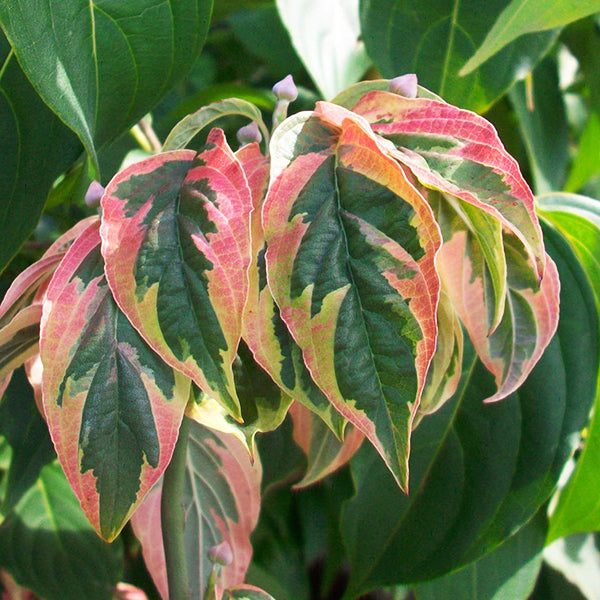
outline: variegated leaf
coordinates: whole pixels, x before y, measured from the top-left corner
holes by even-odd
[[[440,275],[453,306],[470,337],[481,360],[495,377],[497,390],[488,400],[499,400],[514,392],[523,382],[541,356],[555,332],[558,322],[558,297],[560,285],[555,265],[550,258],[546,256],[547,264],[545,275],[539,285],[534,266],[519,240],[506,232],[503,241],[507,262],[507,289],[505,310],[498,326],[490,333],[494,315],[480,308],[486,305],[486,289],[491,286],[489,273],[479,239],[464,223],[459,217],[452,217],[448,205],[442,205],[439,212],[445,241],[437,261]]]
[[[42,384],[44,409],[52,438],[65,473],[90,522],[104,539],[113,540],[145,495],[155,483],[169,463],[189,393],[190,380],[166,365],[147,345],[115,304],[105,278],[100,247],[99,223],[94,223],[79,236],[59,266],[47,291],[41,327],[40,352],[44,367]]]
[[[186,516],[184,532],[187,564],[192,598],[202,598],[212,565],[207,555],[208,550],[220,543],[228,543],[232,553],[232,563],[221,567],[217,582],[220,587],[234,586],[243,582],[252,554],[252,548],[249,537],[257,522],[260,505],[260,487],[262,470],[259,461],[251,463],[243,445],[231,435],[213,432],[199,424],[191,423],[183,499]],[[133,529],[141,543],[145,562],[154,581],[164,600],[168,599],[167,578],[160,523],[161,483],[153,489],[132,518]]]
[[[392,142],[395,148],[389,152],[400,162],[409,167],[423,185],[456,197],[492,215],[521,240],[534,262],[539,278],[543,275],[545,258],[542,234],[538,219],[535,213],[533,195],[521,174],[517,161],[506,152],[494,128],[487,120],[473,113],[433,99],[421,98],[410,99],[386,91],[373,91],[364,95],[352,109],[367,119],[375,133]]]
[[[406,489],[410,431],[436,344],[437,331],[436,314],[440,286],[434,262],[442,240],[430,206],[405,176],[401,167],[383,152],[364,120],[348,115],[339,125],[315,114],[296,115],[287,127],[285,123],[276,131],[271,148],[273,160],[271,185],[262,211],[267,244],[266,259],[268,281],[285,323],[303,352],[304,360],[314,379],[336,409],[366,435],[380,453],[401,487]]]
[[[248,291],[247,271],[250,263],[250,236],[249,215],[252,209],[251,195],[243,170],[227,144],[221,130],[213,130],[209,136],[205,150],[197,156],[192,151],[180,150],[157,155],[125,169],[110,182],[102,200],[103,214],[101,231],[107,278],[117,303],[155,351],[169,364],[189,376],[209,396],[217,400],[236,420],[241,418],[231,367],[241,335],[241,318]]]
[[[364,434],[359,430],[351,426],[346,429],[344,440],[340,441],[325,425],[321,419],[317,419],[315,415],[302,404],[294,403],[290,409],[294,428],[293,433],[294,440],[307,457],[307,468],[301,481],[296,484],[295,488],[307,487],[319,481],[345,465],[352,457],[360,447],[364,439]]]
[[[251,214],[252,246],[252,260],[249,270],[249,293],[243,316],[243,337],[258,363],[287,395],[308,407],[322,418],[338,438],[342,437],[346,422],[332,406],[326,397],[313,381],[302,359],[302,354],[283,321],[267,284],[265,260],[266,245],[261,218],[261,210],[268,185],[270,161],[260,153],[257,145],[247,145],[235,153],[243,167],[251,189],[255,211]]]

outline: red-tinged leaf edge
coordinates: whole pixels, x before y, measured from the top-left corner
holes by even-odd
[[[80,235],[68,251],[49,285],[44,303],[40,340],[40,354],[43,365],[42,396],[47,423],[62,467],[89,521],[103,539],[114,539],[140,502],[162,474],[170,460],[189,393],[190,380],[168,367],[146,344],[114,303],[105,279],[100,248],[99,223],[95,222]]]

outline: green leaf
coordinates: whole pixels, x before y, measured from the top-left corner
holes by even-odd
[[[600,153],[600,118],[597,112],[591,112],[587,122],[580,136],[576,155],[571,166],[564,188],[565,192],[577,192],[591,179],[600,173],[600,165],[598,164],[597,157]]]
[[[311,376],[339,413],[360,429],[377,448],[401,486],[406,487],[410,429],[425,382],[427,369],[434,353],[437,334],[436,313],[440,287],[433,261],[442,241],[430,206],[408,181],[401,167],[382,152],[373,133],[353,113],[329,104],[327,109],[342,113],[339,125],[317,114],[305,113],[279,126],[272,141],[272,179],[263,210],[263,224],[265,228],[267,279],[282,318],[300,347]]]
[[[512,0],[502,11],[489,32],[475,53],[461,69],[461,74],[465,75],[470,73],[500,51],[507,45],[523,35],[546,30],[562,26],[600,11],[600,0]]]
[[[118,174],[108,186],[102,200],[102,250],[106,265],[107,279],[117,303],[148,343],[167,363],[189,376],[207,396],[219,402],[234,419],[241,421],[240,407],[234,385],[232,367],[241,335],[242,315],[248,292],[248,269],[251,261],[250,231],[251,193],[241,165],[227,144],[222,131],[216,129],[211,132],[204,151],[197,156],[194,151],[180,150],[160,154],[135,164]]]
[[[59,3],[44,4],[34,0],[22,0],[0,5],[0,21],[25,73],[43,99],[63,121],[76,132],[97,166],[97,151],[130,127],[150,110],[165,94],[173,84],[190,70],[205,40],[212,10],[212,0],[173,0],[167,3],[157,3],[152,0],[135,0],[124,3],[116,3],[109,0],[65,0]]]
[[[116,305],[106,282],[100,248],[99,223],[95,222],[83,232],[67,253],[56,272],[48,289],[40,336],[40,353],[43,365],[43,402],[49,429],[63,468],[90,522],[105,540],[114,539],[143,498],[162,474],[169,463],[189,393],[190,380],[169,367],[149,348]]]
[[[80,150],[80,144],[76,137],[48,108],[41,100],[23,73],[3,33],[0,30],[0,117],[2,142],[0,149],[0,221],[3,238],[0,247],[0,272],[4,269],[36,226],[53,182],[77,157]]]
[[[459,70],[476,49],[506,4],[508,0],[488,0],[483,10],[480,0],[440,0],[436,2],[424,2],[420,0],[361,0],[361,20],[363,37],[369,54],[384,77],[392,78],[405,73],[416,73],[421,84],[453,104],[479,112],[484,112],[510,88],[514,82],[523,77],[549,49],[558,34],[554,32],[530,35],[515,42],[492,60],[467,77],[459,77]]]
[[[501,600],[527,600],[534,587],[542,563],[547,521],[544,515],[540,514],[513,536],[509,538],[495,550],[478,561],[442,578],[418,585],[415,590],[417,600]]]
[[[566,112],[562,93],[559,87],[558,66],[555,57],[546,57],[534,70],[531,79],[517,82],[508,94],[515,111],[527,151],[532,172],[535,192],[539,194],[562,189],[569,157],[568,153],[569,139]],[[530,92],[526,89],[531,86]]]
[[[191,427],[182,501],[186,517],[184,532],[186,555],[192,598],[202,598],[212,566],[207,554],[210,549],[218,544],[227,543],[233,555],[231,564],[221,567],[217,582],[220,587],[234,586],[242,583],[252,555],[250,535],[257,523],[260,506],[260,486],[262,470],[258,460],[252,465],[244,446],[231,435],[214,432],[196,423],[192,423]],[[163,598],[168,598],[167,578],[160,522],[160,506],[162,487],[160,482],[149,494],[132,518],[133,529],[141,544],[146,565]]]
[[[586,436],[584,449],[577,461],[575,471],[560,494],[558,502],[551,516],[548,541],[574,533],[598,529],[600,525],[600,505],[598,501],[600,490],[598,483],[597,469],[600,459],[600,417],[598,407],[600,403],[600,390],[596,394],[594,415]],[[577,256],[593,291],[596,310],[600,312],[600,209],[597,200],[571,194],[553,194],[539,198],[539,205],[543,215],[566,237]],[[596,339],[596,335],[589,333],[598,331],[597,324],[594,328],[581,330],[580,336]],[[598,369],[589,373],[598,380]]]
[[[379,586],[428,580],[444,575],[481,557],[498,546],[537,513],[554,490],[563,468],[578,443],[577,434],[585,424],[595,392],[598,363],[598,339],[588,333],[597,330],[598,320],[590,287],[577,258],[558,234],[548,229],[546,233],[547,248],[558,267],[561,280],[561,316],[557,334],[521,388],[501,402],[483,403],[494,387],[493,381],[467,344],[461,385],[454,397],[435,413],[422,419],[412,438],[410,496],[403,495],[375,453],[365,444],[351,463],[357,494],[347,505],[341,525],[351,564],[351,577],[347,597],[360,594]]]
[[[222,596],[218,596],[216,600],[275,600],[272,596],[263,590],[254,586],[246,585],[242,585],[227,589],[223,592]]]
[[[325,99],[330,99],[345,88],[361,79],[371,64],[363,44],[359,39],[361,33],[358,15],[358,0],[305,0],[301,2],[294,0],[275,0],[283,22],[290,34],[294,47],[304,63],[319,91]]]
[[[0,527],[0,567],[6,568],[20,585],[33,590],[35,594],[48,600],[80,600],[85,597],[94,600],[110,600],[122,572],[122,545],[117,541],[110,545],[100,540],[88,522],[59,464],[55,462],[42,469],[36,484],[27,491]]]
[[[254,105],[247,101],[236,98],[231,98],[210,104],[183,118],[172,130],[163,145],[163,151],[179,150],[185,148],[196,135],[203,129],[218,119],[228,116],[237,115],[248,118],[258,124],[267,145],[270,137],[269,131],[264,124],[260,110]]]
[[[0,505],[0,514],[5,517],[37,480],[41,470],[46,464],[53,461],[56,457],[45,421],[40,414],[34,400],[33,392],[25,376],[23,369],[18,369],[13,375],[0,403],[0,432],[13,452],[5,478],[4,497]]]

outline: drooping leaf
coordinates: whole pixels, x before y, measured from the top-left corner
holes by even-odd
[[[550,48],[558,32],[537,33],[518,40],[466,78],[458,75],[460,69],[482,41],[508,0],[488,0],[483,8],[479,0],[440,0],[436,2],[424,2],[420,0],[361,0],[361,28],[367,51],[384,77],[392,78],[405,73],[417,73],[422,85],[443,97],[446,101],[480,113],[484,112],[510,88],[514,82],[522,78]]]
[[[586,435],[586,442],[582,452],[577,461],[575,470],[564,489],[560,493],[559,500],[551,516],[548,537],[549,541],[575,533],[596,530],[600,525],[600,507],[597,502],[600,491],[597,475],[597,466],[600,459],[600,420],[598,408],[600,401],[600,393],[597,389],[593,417]],[[547,219],[566,237],[577,256],[594,293],[596,310],[600,310],[600,211],[597,200],[571,194],[553,194],[540,197],[539,204],[542,215]],[[596,338],[596,328],[580,331],[581,336]]]
[[[307,458],[307,467],[303,479],[295,485],[296,489],[309,486],[323,479],[345,465],[361,446],[364,436],[360,431],[352,427],[346,429],[344,440],[340,441],[326,426],[322,420],[316,418],[314,414],[300,403],[295,403],[290,407],[290,412],[294,425],[294,439],[296,443],[303,451]]]
[[[0,504],[0,522],[36,482],[42,468],[56,458],[46,424],[37,409],[31,388],[28,384],[22,368],[13,373],[0,405],[0,435],[3,436],[11,450],[11,460],[5,476],[3,498]]]
[[[0,21],[25,73],[43,99],[63,121],[75,131],[97,164],[96,154],[99,148],[129,128],[155,105],[174,83],[190,70],[205,40],[213,4],[212,0],[173,0],[168,3],[157,3],[150,0],[135,0],[125,3],[116,3],[106,0],[90,3],[84,0],[68,0],[58,3],[42,4],[34,0],[5,3],[0,8]]]
[[[249,292],[242,323],[244,339],[252,351],[256,360],[269,374],[275,383],[288,395],[317,413],[338,437],[342,435],[345,421],[330,404],[326,397],[314,383],[311,376],[302,359],[301,350],[293,339],[281,317],[267,283],[265,259],[266,245],[261,218],[261,209],[267,189],[270,163],[268,159],[261,155],[256,145],[248,145],[239,150],[236,155],[241,162],[252,192],[254,210],[251,216],[252,260],[249,270]]]
[[[248,270],[250,262],[250,216],[252,199],[242,167],[229,148],[220,130],[213,130],[202,153],[197,156],[192,151],[182,150],[161,154],[131,166],[116,176],[108,186],[102,201],[102,252],[106,262],[107,279],[117,303],[155,351],[169,364],[191,377],[203,392],[220,403],[234,419],[240,420],[240,408],[233,381],[232,365],[241,334],[242,313],[248,291]]]
[[[545,58],[535,69],[529,82],[518,81],[509,92],[509,97],[514,108],[528,155],[533,178],[534,191],[539,194],[562,189],[565,177],[568,160],[569,135],[565,105],[559,83],[558,65],[555,57],[550,56]],[[528,93],[527,85],[532,87]]]
[[[542,564],[547,521],[543,515],[538,515],[533,520],[489,554],[476,562],[444,577],[417,585],[415,591],[417,600],[493,600],[527,600],[532,591]]]
[[[209,549],[224,542],[228,543],[234,557],[230,565],[221,567],[217,583],[222,587],[234,586],[242,583],[252,555],[250,535],[257,522],[260,505],[261,466],[257,459],[252,465],[243,445],[231,435],[214,432],[196,423],[191,423],[183,502],[186,518],[184,530],[186,554],[192,598],[202,598],[212,565],[207,555]],[[145,562],[152,577],[164,600],[168,599],[166,571],[160,524],[160,513],[161,483],[153,489],[131,519],[134,531],[141,543]]]
[[[36,484],[27,491],[0,527],[0,566],[6,569],[20,585],[34,591],[36,595],[48,600],[80,600],[85,597],[94,600],[110,600],[122,570],[122,545],[118,540],[110,544],[103,542],[89,524],[59,464],[54,461],[42,469]]]
[[[461,69],[461,74],[467,74],[471,72],[504,48],[508,44],[525,34],[547,30],[562,26],[600,11],[600,0],[512,0],[499,15],[493,26],[475,53]]]
[[[413,434],[410,468],[410,496],[403,495],[373,450],[365,444],[351,462],[357,495],[347,504],[342,523],[342,530],[351,563],[348,598],[378,587],[427,580],[442,576],[483,556],[498,546],[537,513],[555,489],[560,475],[578,443],[578,433],[586,422],[590,405],[595,393],[598,364],[598,338],[585,333],[598,328],[598,318],[590,288],[579,262],[565,240],[549,229],[546,233],[546,245],[561,274],[561,316],[557,334],[524,384],[502,402],[483,403],[494,389],[493,378],[478,360],[470,344],[466,344],[462,382],[455,396],[435,413],[423,418]]]
[[[2,31],[0,31],[0,121],[2,125],[2,143],[0,147],[0,196],[2,200],[0,207],[0,227],[4,235],[0,247],[0,272],[4,269],[37,225],[48,193],[55,178],[76,159],[82,147],[76,137],[50,110],[41,100],[23,73],[12,50]]]
[[[307,0],[301,3],[293,0],[277,0],[276,3],[283,22],[288,30],[294,46],[323,97],[328,100],[350,85],[358,81],[372,64],[365,50],[364,43],[359,41],[360,31],[358,0],[331,0],[324,2],[317,0]]]
[[[215,121],[223,117],[237,115],[247,118],[257,123],[267,144],[271,135],[263,122],[260,110],[253,104],[242,99],[234,98],[223,100],[204,106],[195,112],[186,116],[173,128],[163,145],[163,151],[179,150],[185,148],[194,137],[203,129]]]
[[[422,185],[455,197],[493,216],[520,239],[534,260],[540,278],[543,273],[545,259],[541,229],[535,212],[533,194],[521,174],[517,161],[506,152],[493,126],[482,117],[439,101],[424,98],[410,99],[389,92],[375,91],[363,96],[352,109],[367,119],[375,132],[392,142],[396,148],[389,153],[413,172]]]
[[[435,348],[437,332],[436,311],[440,288],[433,261],[442,241],[428,203],[407,180],[401,167],[383,153],[366,123],[345,110],[346,118],[340,126],[315,114],[305,113],[278,127],[272,143],[272,180],[263,209],[268,283],[284,320],[303,353],[303,358],[314,379],[336,409],[366,435],[378,449],[400,485],[406,487],[410,429]]]
[[[47,291],[41,328],[40,351],[43,366],[43,403],[51,435],[65,473],[90,522],[104,539],[112,541],[169,463],[189,393],[189,379],[168,367],[147,345],[116,305],[106,282],[100,250],[99,223],[93,223],[73,244],[57,270]]]

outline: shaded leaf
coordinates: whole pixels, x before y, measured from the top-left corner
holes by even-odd
[[[202,598],[212,565],[207,555],[208,550],[219,543],[227,542],[233,553],[233,561],[229,565],[221,567],[217,581],[222,588],[242,583],[252,555],[252,548],[249,537],[257,522],[260,505],[260,491],[261,469],[259,460],[251,464],[244,446],[231,435],[213,432],[199,424],[191,423],[183,501],[186,518],[184,530],[186,555],[192,598]],[[145,561],[153,580],[164,599],[168,599],[168,588],[160,522],[161,482],[150,493],[131,519],[134,531],[141,543]]]
[[[293,44],[316,85],[324,98],[329,99],[350,85],[361,79],[372,63],[366,53],[363,42],[359,41],[360,29],[358,10],[358,0],[331,0],[324,2],[317,0],[306,0],[301,3],[290,0],[275,0],[283,22],[288,30]]]
[[[248,585],[242,585],[227,589],[221,595],[217,594],[216,600],[275,600],[272,596],[263,590],[254,586]]]
[[[80,141],[52,112],[41,100],[23,73],[3,33],[0,30],[0,117],[2,141],[0,148],[0,196],[2,200],[0,207],[0,227],[4,235],[0,247],[0,272],[4,269],[36,226],[53,182],[77,157],[81,150]],[[0,8],[0,15],[5,8]]]
[[[479,112],[484,112],[518,80],[531,70],[547,51],[558,36],[558,32],[537,33],[519,39],[475,72],[465,77],[459,76],[459,70],[474,52],[509,0],[487,0],[484,11],[479,0],[440,0],[436,2],[423,2],[419,0],[361,0],[361,27],[367,51],[384,77],[392,78],[405,73],[417,73],[421,84],[453,104]]]
[[[600,173],[600,166],[596,158],[600,153],[600,118],[597,112],[591,112],[579,139],[579,144],[577,148],[577,152],[570,169],[567,180],[564,186],[565,192],[577,192],[591,179]]]
[[[294,485],[296,489],[309,486],[323,479],[345,465],[358,450],[364,439],[362,432],[351,426],[346,429],[344,440],[340,441],[326,426],[322,420],[316,418],[312,412],[299,403],[295,403],[290,407],[290,412],[294,425],[294,440],[307,456],[307,467],[302,480]]]
[[[525,34],[546,30],[562,26],[592,14],[600,11],[600,0],[512,0],[502,11],[482,43],[475,53],[461,69],[461,74],[468,74],[497,53],[508,44]]]
[[[559,78],[557,60],[553,57],[546,57],[533,72],[531,80],[517,82],[509,92],[509,97],[515,110],[524,143],[526,147],[533,176],[534,191],[539,194],[562,189],[569,159],[568,149],[569,143],[569,136],[566,111],[562,93],[559,86]],[[527,91],[527,85],[531,86],[530,92]]]
[[[109,185],[102,200],[102,252],[106,262],[106,275],[117,303],[148,343],[167,363],[191,377],[203,392],[220,403],[234,419],[240,420],[240,408],[233,381],[232,365],[240,338],[242,313],[248,291],[248,268],[250,264],[250,218],[252,201],[246,178],[240,164],[229,148],[221,130],[213,130],[202,153],[197,156],[192,151],[182,150],[161,154],[131,166],[116,176]]]
[[[19,585],[33,590],[35,594],[48,600],[79,600],[84,597],[93,600],[110,600],[122,570],[122,547],[119,540],[110,545],[100,540],[86,519],[73,492],[58,463],[54,462],[43,468],[37,481],[20,500],[0,528],[0,567],[4,567],[12,575]]]
[[[420,584],[415,588],[417,600],[481,600],[527,600],[534,587],[542,563],[547,521],[543,515],[539,515],[492,552],[478,561],[442,578]]]
[[[0,8],[0,21],[25,73],[43,99],[63,121],[75,131],[97,164],[96,154],[99,148],[129,128],[152,108],[176,81],[190,70],[205,40],[213,4],[211,0],[176,0],[158,4],[150,0],[138,0],[122,3],[100,0],[90,3],[85,0],[66,0],[57,4],[41,4],[35,0],[24,0],[17,3],[3,4]],[[69,27],[55,26],[56,23],[69,23]]]
[[[548,251],[558,266],[561,280],[561,316],[557,334],[524,384],[502,402],[483,403],[494,389],[493,378],[477,359],[470,344],[466,344],[462,382],[455,396],[435,413],[422,419],[412,438],[410,496],[402,494],[374,451],[365,444],[351,462],[357,495],[347,504],[342,523],[342,530],[351,563],[351,578],[347,594],[349,598],[380,586],[427,580],[442,576],[483,556],[498,546],[537,513],[555,489],[558,479],[578,442],[578,433],[586,422],[591,401],[594,397],[598,364],[598,339],[585,333],[598,328],[598,319],[590,288],[577,258],[563,239],[550,229],[545,234]]]
[[[105,279],[100,248],[99,223],[93,223],[73,244],[54,275],[45,298],[40,340],[40,352],[43,365],[43,401],[49,429],[63,468],[90,522],[104,539],[113,540],[168,464],[177,438],[178,429],[189,394],[189,380],[166,365],[146,344],[115,304]]]
[[[558,502],[551,516],[548,537],[549,541],[575,533],[598,529],[600,525],[600,507],[597,502],[600,491],[597,474],[597,466],[600,459],[600,422],[598,407],[600,400],[600,394],[597,389],[596,394],[594,415],[588,430],[584,448],[577,461],[575,471],[560,494]],[[593,291],[596,311],[600,310],[600,211],[597,200],[571,194],[552,194],[539,198],[539,204],[542,214],[566,237],[577,256]],[[575,339],[579,340],[583,337],[596,339],[597,325],[588,329],[582,329]],[[598,371],[589,374],[598,380]]]
[[[440,286],[433,261],[442,241],[428,203],[407,180],[400,166],[382,152],[367,125],[342,108],[326,105],[348,115],[339,126],[314,114],[304,113],[276,131],[272,145],[272,180],[263,209],[268,283],[284,320],[303,353],[303,358],[314,379],[336,409],[366,435],[377,448],[401,486],[406,487],[410,429],[435,348],[437,332],[436,312]]]

